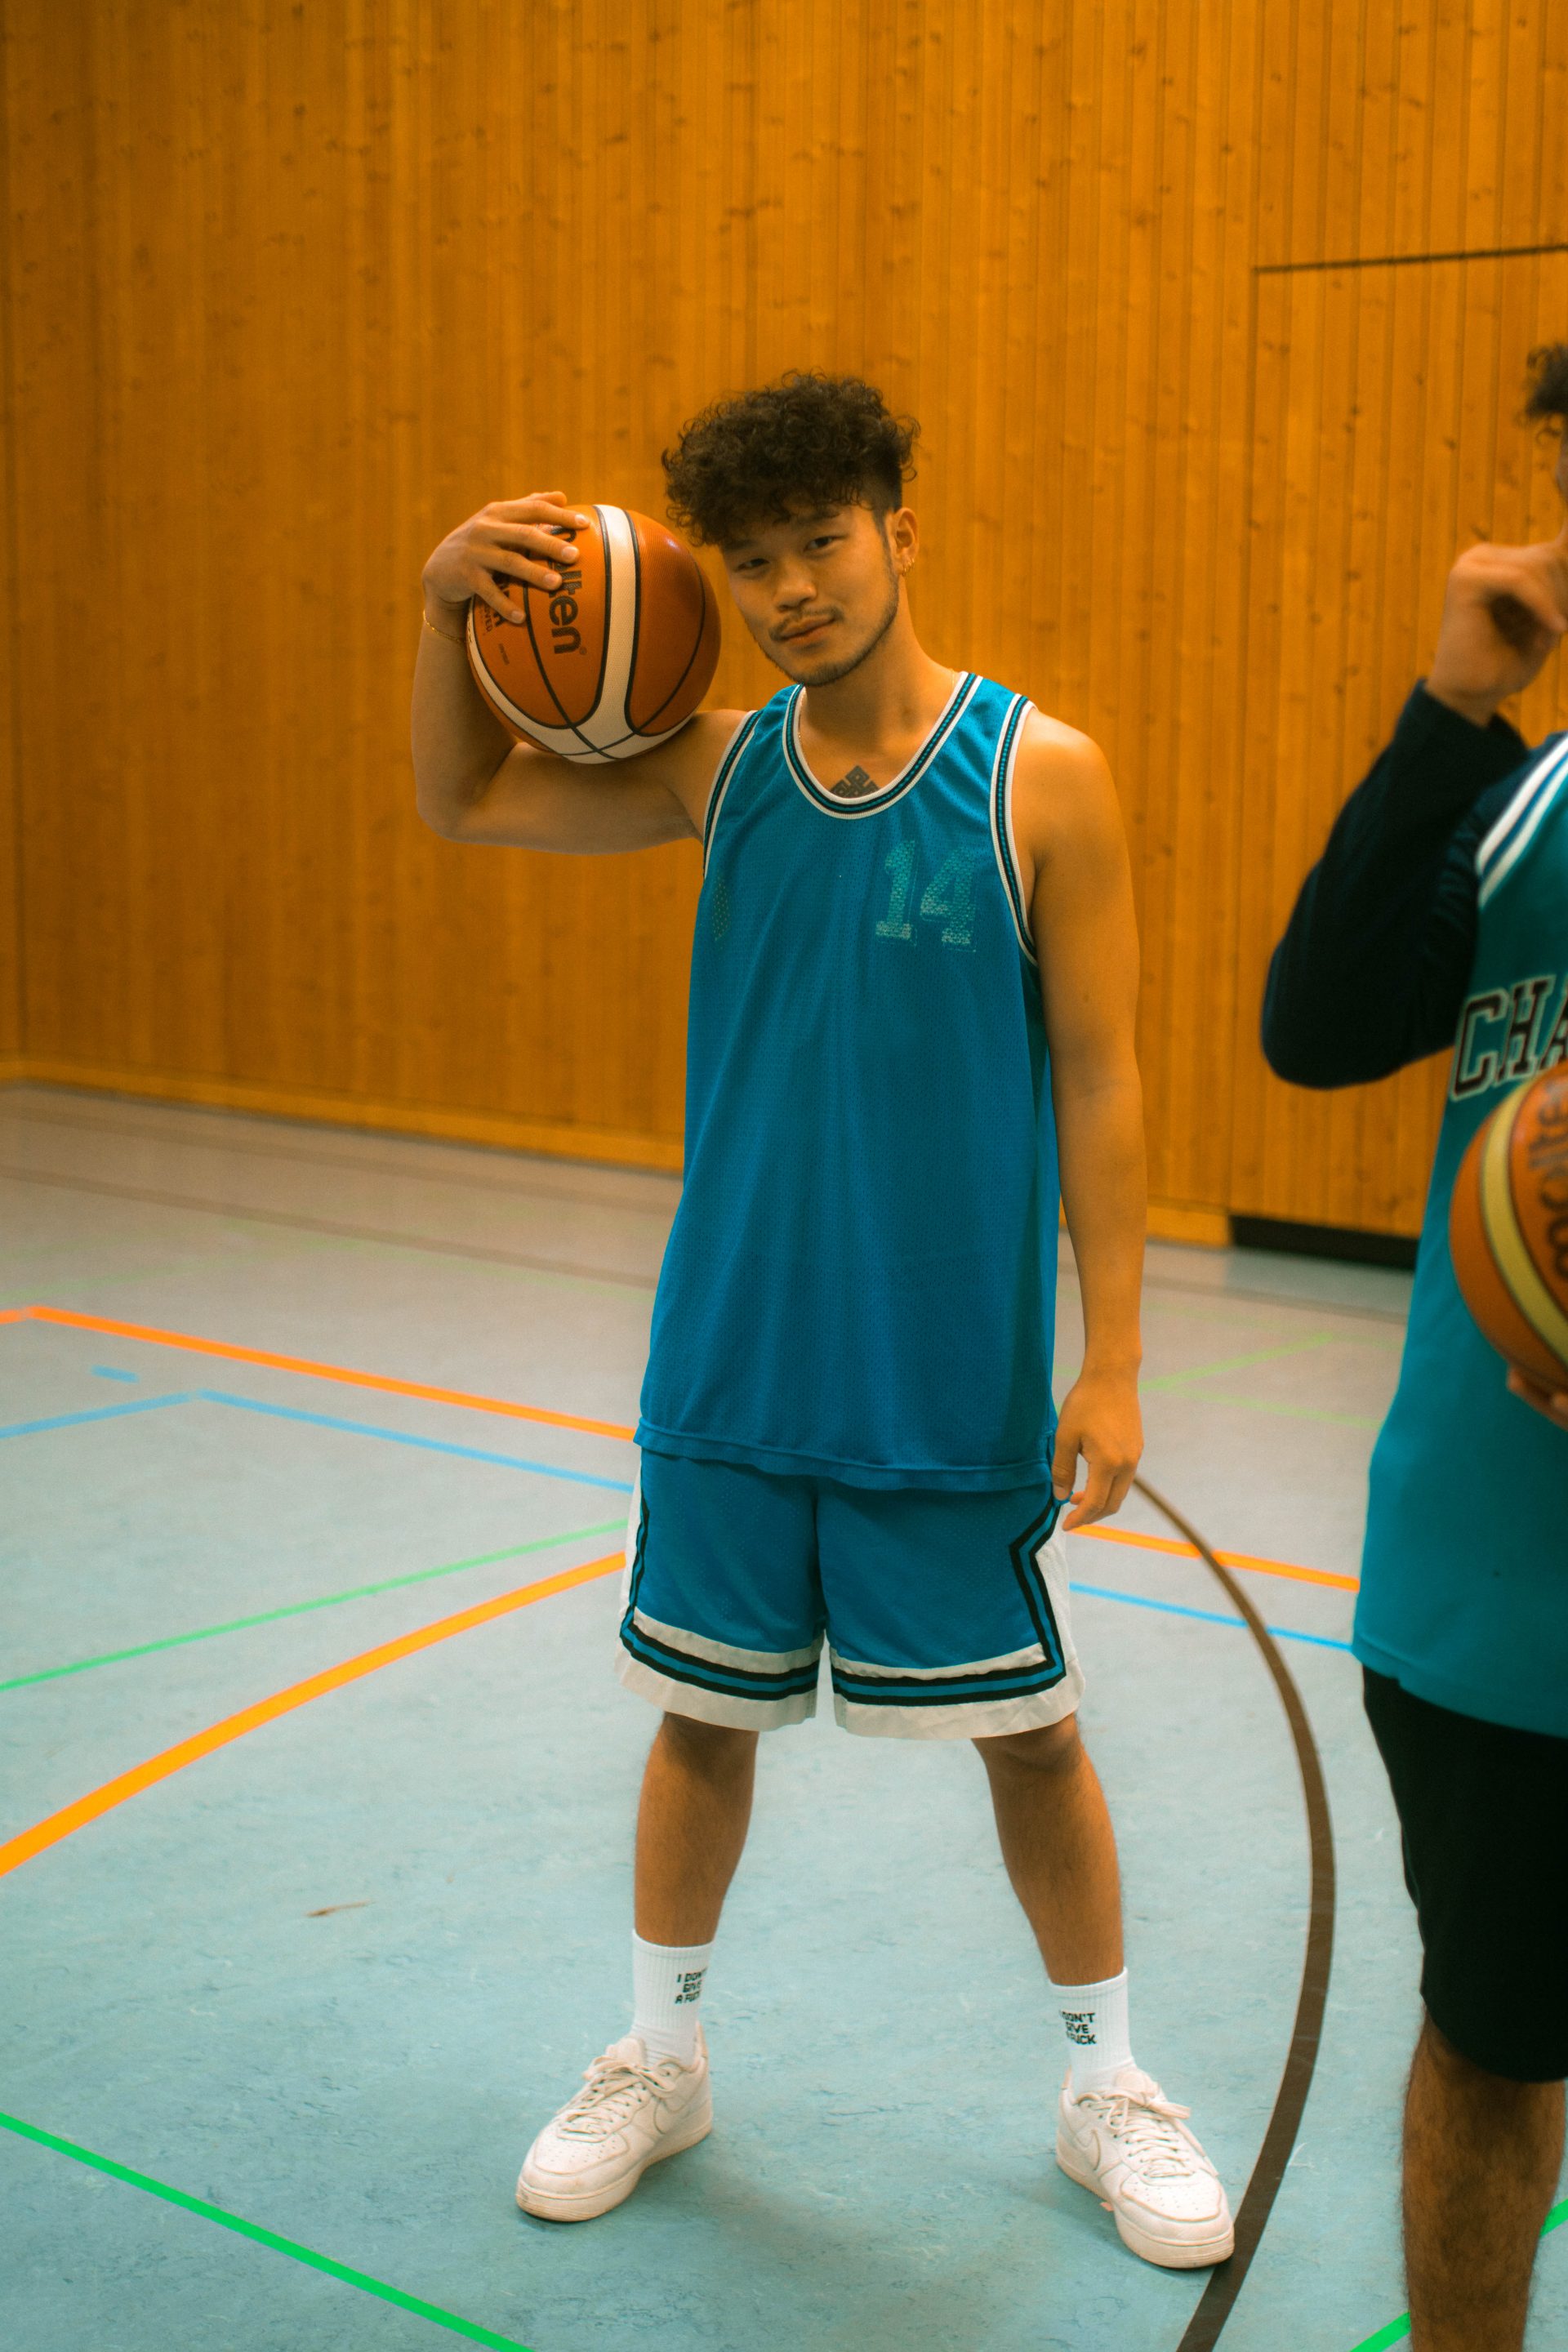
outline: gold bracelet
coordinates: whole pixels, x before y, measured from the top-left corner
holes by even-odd
[[[434,635],[447,642],[460,646],[466,645],[466,634],[456,635],[438,629],[428,619],[428,615],[422,615],[424,626]]]

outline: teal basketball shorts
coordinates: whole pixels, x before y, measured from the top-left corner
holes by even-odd
[[[837,1722],[850,1731],[881,1737],[954,1738],[1001,1736],[1047,1726],[1076,1711],[1085,1685],[1070,1634],[1064,1544],[1049,1485],[992,1493],[862,1488],[825,1479],[645,1452],[630,1518],[618,1664],[621,1681],[669,1712],[721,1725],[763,1730],[802,1721],[815,1714],[822,1649],[826,1641]]]

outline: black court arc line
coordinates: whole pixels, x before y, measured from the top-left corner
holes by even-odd
[[[0,1165],[0,1181],[92,1193],[224,1218],[369,1242],[416,1252],[514,1266],[537,1273],[652,1293],[657,1287],[657,1276],[623,1272],[479,1245],[323,1219],[258,1206],[210,1201],[97,1179]]]
[[[1300,1692],[1266,1625],[1237,1579],[1217,1559],[1212,1549],[1174,1507],[1140,1477],[1133,1482],[1140,1492],[1199,1554],[1245,1622],[1278,1688],[1294,1743],[1306,1811],[1310,1860],[1309,1920],[1296,2016],[1275,2102],[1258,2157],[1237,2215],[1234,2255],[1213,2271],[1175,2352],[1212,2352],[1234,2308],[1261,2239],[1295,2144],[1317,2060],[1331,1965],[1335,1909],[1335,1862],[1331,1822],[1319,1751]]]
[[[521,1176],[490,1177],[426,1162],[396,1167],[342,1151],[313,1150],[275,1142],[238,1141],[193,1124],[189,1132],[77,1109],[81,1096],[73,1091],[68,1109],[52,1101],[43,1110],[7,1102],[0,1109],[0,1135],[11,1125],[19,1124],[143,1139],[179,1149],[310,1165],[514,1197],[547,1199],[651,1219],[670,1217],[669,1206],[650,1207],[605,1191],[544,1183]],[[378,1129],[344,1128],[341,1123],[289,1118],[289,1127],[325,1132],[372,1150],[382,1141],[413,1145],[416,1150],[486,1154],[502,1160],[511,1148]],[[680,1190],[678,1173],[653,1168],[629,1171],[621,1166],[549,1154],[550,1162],[567,1171],[580,1167],[594,1176]],[[132,1097],[138,1107],[192,1115],[193,1121],[239,1118],[270,1127],[279,1123],[272,1113],[244,1111],[153,1097]]]

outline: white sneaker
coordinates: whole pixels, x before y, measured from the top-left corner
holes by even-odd
[[[707,2047],[699,2025],[695,2059],[689,2067],[670,2056],[650,2063],[643,2041],[633,2034],[610,2046],[584,2073],[584,2086],[536,2137],[523,2163],[516,2191],[517,2205],[534,2215],[559,2221],[584,2220],[604,2214],[629,2196],[647,2166],[692,2146],[711,2130],[712,2116]]]
[[[1059,2101],[1057,2162],[1070,2178],[1096,2193],[1112,2214],[1124,2244],[1152,2264],[1178,2269],[1203,2268],[1226,2260],[1234,2251],[1234,2226],[1225,2192],[1215,2169],[1185,2121],[1191,2110],[1170,2102],[1151,2077],[1131,2064],[1120,2070],[1110,2091],[1072,2093],[1070,2073]]]

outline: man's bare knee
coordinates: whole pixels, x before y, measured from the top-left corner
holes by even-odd
[[[748,1769],[753,1760],[759,1733],[743,1727],[716,1724],[668,1712],[663,1717],[659,1737],[689,1768],[716,1779]]]
[[[988,1770],[1017,1769],[1057,1777],[1075,1770],[1085,1753],[1079,1731],[1076,1715],[1069,1715],[1052,1724],[1021,1733],[978,1738],[973,1743]]]
[[[1447,2037],[1428,2012],[1423,2012],[1421,2040],[1427,2059],[1438,2074],[1461,2084],[1502,2079],[1490,2076],[1466,2056]]]
[[[1560,2095],[1563,2085],[1500,2075],[1468,2059],[1447,2037],[1428,2012],[1424,2012],[1418,2056],[1423,2056],[1447,2092],[1474,2107],[1504,2111]]]

